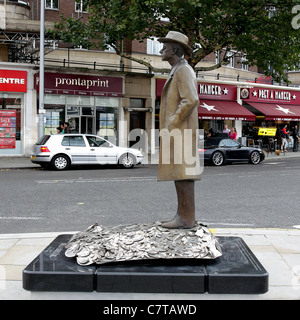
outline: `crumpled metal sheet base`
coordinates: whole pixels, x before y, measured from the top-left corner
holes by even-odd
[[[174,259],[178,258],[185,259],[214,259],[222,255],[222,250],[217,238],[203,225],[197,221],[194,228],[188,229],[169,229],[161,227],[161,222],[155,222],[144,224],[120,225],[107,227],[96,224],[92,225],[84,231],[74,234],[66,246],[65,256],[70,257],[76,257],[78,265],[102,264],[114,262],[138,260],[157,259]]]

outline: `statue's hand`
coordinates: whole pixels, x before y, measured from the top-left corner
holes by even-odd
[[[177,129],[179,127],[179,123],[180,119],[179,119],[178,115],[174,115],[172,116],[171,116],[168,123],[167,128],[169,131],[170,133],[173,129]]]

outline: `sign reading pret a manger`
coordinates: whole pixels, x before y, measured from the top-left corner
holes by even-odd
[[[118,77],[100,76],[83,75],[73,74],[51,73],[45,73],[44,80],[44,88],[45,93],[52,94],[64,94],[75,95],[98,96],[104,96],[119,97],[123,96],[123,79]],[[39,76],[37,73],[35,76],[35,87],[38,91],[39,87]]]
[[[269,88],[261,88],[255,87],[257,88],[244,89],[242,90],[247,90],[249,94],[245,93],[244,92],[245,96],[241,98],[243,98],[245,102],[249,101],[250,102],[260,102],[273,103],[288,104],[299,105],[300,103],[300,91],[292,90],[277,89]]]

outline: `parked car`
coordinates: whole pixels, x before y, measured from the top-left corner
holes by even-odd
[[[57,170],[64,170],[73,165],[100,164],[119,164],[126,168],[130,168],[141,163],[143,159],[143,155],[139,150],[131,148],[125,148],[116,146],[99,136],[87,134],[58,134],[54,135],[45,135],[35,144],[34,149],[31,155],[31,161],[44,167],[51,167]]]
[[[204,144],[204,149],[200,149],[199,152],[204,152],[204,162],[211,163],[216,166],[219,166],[226,163],[239,162],[246,162],[251,163],[256,165],[265,159],[265,155],[261,149],[252,147],[246,147],[242,145],[238,142],[234,140],[228,138],[220,137],[210,137],[205,139]]]

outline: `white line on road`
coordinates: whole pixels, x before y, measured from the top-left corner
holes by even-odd
[[[46,218],[40,217],[13,217],[15,216],[10,217],[4,216],[5,217],[0,217],[0,220],[39,220],[44,219]]]
[[[69,183],[96,183],[115,182],[136,182],[141,181],[139,182],[152,181],[157,181],[157,177],[127,177],[129,178],[124,178],[120,179],[120,178],[100,179],[74,179],[54,180],[37,180],[36,182],[40,184],[49,184],[64,183],[68,184]]]

